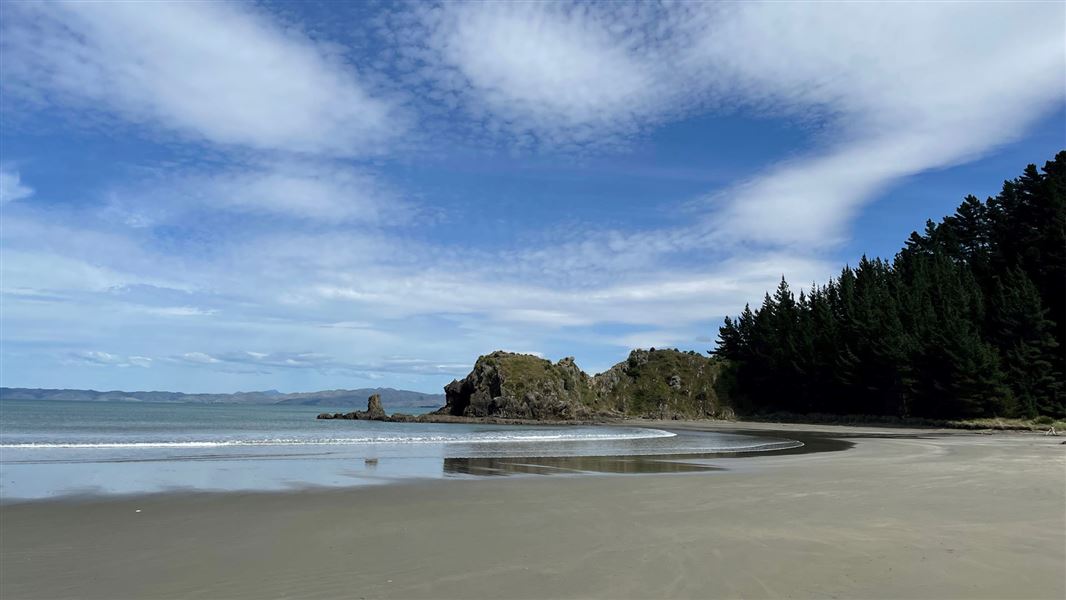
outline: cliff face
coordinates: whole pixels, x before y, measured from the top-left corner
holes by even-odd
[[[549,420],[571,420],[588,418],[594,414],[595,397],[590,384],[590,378],[576,366],[572,358],[565,358],[554,364],[536,356],[497,351],[479,358],[470,374],[464,379],[454,381],[445,387],[446,405],[435,413],[454,416]]]
[[[724,408],[721,404],[717,385],[722,366],[718,360],[691,352],[652,349],[632,351],[627,359],[593,378],[593,387],[601,406],[627,415],[657,418],[702,418],[721,415]]]
[[[533,356],[498,351],[479,358],[470,374],[462,380],[456,380],[445,387],[446,405],[434,414],[467,417],[492,417],[512,419],[559,420],[578,420],[596,417],[637,416],[659,418],[685,417],[694,418],[717,415],[720,408],[715,386],[720,367],[714,359],[675,350],[635,350],[627,360],[592,378],[577,367],[572,358],[565,358],[555,363]]]

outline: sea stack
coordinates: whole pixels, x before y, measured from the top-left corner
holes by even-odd
[[[368,399],[368,404],[365,418],[372,420],[386,420],[386,415],[379,394],[373,394]]]
[[[317,416],[318,419],[337,419],[360,420],[373,420],[384,421],[388,419],[383,407],[379,394],[373,394],[368,399],[367,411],[357,411],[346,413],[322,413]]]

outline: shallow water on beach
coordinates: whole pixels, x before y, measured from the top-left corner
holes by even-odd
[[[401,423],[314,419],[322,407],[7,401],[0,404],[0,495],[5,501],[76,495],[134,494],[176,490],[263,491],[318,486],[337,487],[379,484],[415,478],[474,477],[501,475],[678,472],[713,470],[711,466],[680,462],[684,456],[785,450],[803,445],[793,440],[707,432],[676,432],[640,427],[606,426],[525,426]]]

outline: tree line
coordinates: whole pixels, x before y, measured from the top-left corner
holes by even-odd
[[[968,195],[952,216],[927,224],[923,233],[913,232],[893,261],[863,257],[855,268],[845,267],[837,278],[794,295],[785,279],[755,310],[748,305],[736,319],[727,317],[719,333],[717,354],[729,360],[738,409],[749,411],[881,415],[945,419],[991,417],[1066,416],[1066,158],[1064,150],[1040,170],[1030,164],[1019,178],[1005,182],[1000,193],[984,201]]]

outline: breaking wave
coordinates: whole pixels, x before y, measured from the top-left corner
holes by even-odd
[[[396,434],[317,438],[288,437],[249,439],[160,440],[142,441],[104,441],[94,442],[72,441],[51,441],[5,444],[0,444],[0,449],[108,449],[199,448],[282,446],[346,446],[369,445],[436,444],[489,444],[556,442],[611,441],[650,439],[676,437],[675,433],[655,429],[633,428],[614,428],[594,430],[496,431],[443,434],[404,435]]]

